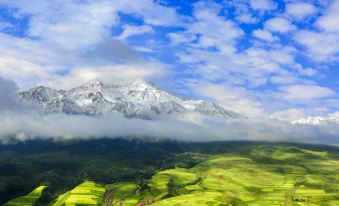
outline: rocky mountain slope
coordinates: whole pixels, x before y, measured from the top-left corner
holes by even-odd
[[[140,80],[124,85],[113,85],[105,84],[96,80],[70,90],[59,90],[41,86],[30,89],[25,91],[19,92],[19,96],[22,100],[36,104],[46,113],[62,112],[68,114],[101,115],[111,113],[120,113],[128,117],[135,117],[150,118],[155,115],[162,114],[182,113],[195,112],[206,115],[227,118],[247,118],[243,115],[225,109],[213,103],[203,100],[187,100],[170,94],[157,88],[146,82]]]

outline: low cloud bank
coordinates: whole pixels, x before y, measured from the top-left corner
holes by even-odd
[[[71,139],[75,138],[79,139],[83,139],[107,137],[111,138],[122,137],[130,138],[134,137],[143,138],[149,138],[157,140],[166,139],[170,139],[186,141],[248,140],[251,141],[280,141],[330,144],[335,144],[339,143],[338,138],[339,128],[337,124],[330,125],[330,124],[314,126],[308,125],[293,125],[287,122],[267,120],[228,120],[201,116],[196,114],[187,115],[178,117],[174,116],[159,118],[155,120],[131,119],[114,115],[95,117],[58,114],[41,115],[35,114],[24,114],[6,113],[0,117],[1,124],[0,129],[0,136],[2,141],[5,142],[11,138],[19,140],[24,140],[38,138]]]
[[[95,117],[80,115],[52,114],[42,114],[27,112],[27,106],[23,110],[24,106],[16,98],[17,87],[13,81],[0,78],[0,88],[8,88],[0,90],[0,142],[7,142],[13,139],[22,141],[30,139],[41,138],[66,139],[83,139],[107,137],[112,138],[122,137],[131,138],[148,138],[156,140],[166,139],[170,139],[186,141],[217,141],[238,140],[261,141],[278,141],[295,142],[316,143],[338,145],[339,141],[339,125],[335,123],[329,123],[321,125],[294,125],[288,122],[269,119],[259,119],[229,120],[221,118],[211,117],[194,114],[159,116],[153,120],[148,120],[133,118],[132,119],[117,115],[108,115]]]
[[[6,79],[0,76],[0,112],[15,111],[17,111],[21,109],[23,105],[20,102],[17,98],[17,94],[18,87],[15,82],[11,81],[13,80]]]

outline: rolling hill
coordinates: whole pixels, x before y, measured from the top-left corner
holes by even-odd
[[[308,205],[339,205],[339,175],[339,151],[336,147],[269,143],[227,142],[201,143],[166,142],[146,142],[119,140],[92,140],[88,141],[61,143],[44,142],[52,152],[48,155],[41,149],[32,153],[34,146],[33,142],[28,145],[15,146],[3,148],[7,155],[15,148],[17,154],[11,153],[15,157],[11,162],[19,167],[21,158],[28,160],[38,154],[49,169],[36,173],[43,178],[35,181],[37,185],[33,192],[26,195],[14,197],[6,205],[15,205],[10,203],[27,200],[27,205],[49,205],[61,206],[82,205],[169,206],[195,205],[200,206],[253,205],[287,206]],[[68,170],[75,166],[77,156],[80,157],[80,152],[85,152],[83,162],[78,162],[78,169],[73,168],[73,174],[64,173],[64,179],[73,180],[72,184],[63,185],[54,179],[62,178],[57,176],[59,168],[51,166],[57,164],[57,160],[52,158],[63,156],[64,169]],[[42,188],[44,189],[40,195],[35,195],[35,202],[30,197]],[[4,166],[4,152],[1,152],[2,159],[1,166]],[[110,167],[100,162],[100,158],[107,163]],[[83,145],[93,145],[85,150]],[[124,147],[116,152],[111,149]],[[55,176],[45,178],[52,172]],[[25,153],[26,157],[20,157],[20,153]],[[93,165],[88,167],[88,162]],[[145,172],[147,166],[149,170]]]

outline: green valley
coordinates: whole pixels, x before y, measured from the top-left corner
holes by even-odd
[[[331,147],[282,144],[273,144],[261,143],[251,144],[239,143],[210,143],[203,148],[198,145],[202,143],[165,143],[172,146],[172,151],[164,150],[160,143],[153,143],[152,150],[156,148],[170,156],[173,167],[154,169],[152,175],[138,175],[134,178],[122,178],[110,182],[101,181],[87,174],[82,177],[78,177],[79,183],[70,188],[51,190],[53,194],[49,194],[47,188],[40,186],[27,195],[16,197],[4,205],[31,205],[70,206],[77,205],[144,206],[148,205],[157,206],[184,206],[188,205],[203,206],[229,206],[244,205],[261,206],[265,205],[276,206],[291,206],[314,205],[334,206],[339,204],[339,153],[337,148]],[[47,201],[43,201],[45,194],[49,195]],[[121,166],[121,173],[128,169]],[[178,151],[176,147],[184,147]],[[54,186],[49,182],[49,188]],[[102,170],[98,168],[98,173]]]
[[[40,186],[28,194],[23,196],[18,197],[12,200],[11,200],[4,205],[6,206],[30,206],[35,204],[35,202],[40,198],[43,188],[44,190],[46,186]]]

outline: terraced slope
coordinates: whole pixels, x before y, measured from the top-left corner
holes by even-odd
[[[115,205],[119,205],[123,204],[125,206],[133,206],[140,202],[141,200],[145,198],[145,196],[143,196],[139,193],[137,192],[139,188],[139,187],[136,183],[130,182],[125,182],[123,183],[118,183],[106,186],[106,190],[104,202],[108,205],[110,204]]]
[[[202,160],[192,168],[175,168],[158,172],[149,179],[138,179],[134,181],[103,185],[88,180],[60,196],[50,204],[53,206],[96,205],[122,206],[186,206],[190,205],[199,206],[236,206],[240,205],[259,206],[313,206],[317,205],[328,206],[334,206],[339,205],[339,157],[337,152],[308,150],[293,146],[256,145],[244,150],[220,154],[186,153],[186,155]],[[24,204],[11,204],[14,205],[32,205],[33,200],[28,198]],[[10,202],[16,202],[21,198],[18,198]],[[36,195],[35,200],[40,196]]]
[[[100,184],[90,181],[86,181],[73,189],[58,197],[58,199],[51,205],[56,206],[67,206],[86,205],[88,206],[93,205],[102,205],[103,203],[103,197],[105,190],[105,188]]]
[[[212,156],[207,160],[190,169],[185,169],[179,168],[162,171],[153,176],[149,181],[148,186],[149,189],[144,191],[145,196],[148,196],[143,203],[147,203],[152,202],[151,206],[178,206],[195,205],[199,206],[244,205],[260,206],[267,205],[273,206],[290,205],[296,206],[300,205],[339,205],[339,160],[332,156],[326,152],[317,152],[309,150],[305,150],[294,147],[265,147],[256,147],[248,154],[243,156],[233,154]]]
[[[28,194],[14,199],[6,203],[4,206],[33,206],[35,202],[39,199],[43,190],[46,186],[40,186]]]

